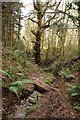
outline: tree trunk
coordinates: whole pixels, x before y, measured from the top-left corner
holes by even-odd
[[[78,54],[80,57],[80,2],[79,0],[78,7]],[[78,83],[80,86],[80,77],[79,75]],[[80,63],[78,64],[79,66],[78,65],[79,68],[79,72],[80,70]]]
[[[41,33],[38,31],[37,30],[36,37],[36,41],[34,51],[35,49],[35,60],[36,64],[39,64],[41,60],[40,50],[41,38]]]
[[[41,32],[42,18],[43,18],[41,8],[41,3],[39,2],[37,2],[38,9],[37,14],[38,26],[36,34],[36,38],[35,49],[35,60],[36,64],[38,64],[39,65],[41,61],[41,57],[40,53],[41,51],[40,50],[41,42],[41,38],[42,32]]]
[[[17,14],[19,14],[18,17],[18,42],[20,39],[20,34],[21,26],[21,22],[20,13]]]
[[[80,55],[80,3],[79,1],[78,8],[78,20],[79,18],[78,23],[78,47],[79,57]]]

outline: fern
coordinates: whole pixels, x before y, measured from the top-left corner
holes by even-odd
[[[19,97],[18,94],[19,88],[15,86],[11,86],[10,88],[9,86],[9,90],[14,93],[15,93],[17,97]]]
[[[74,75],[72,75],[68,68],[66,69],[62,69],[59,74],[59,76],[60,74],[62,78],[69,79],[73,79],[74,77]]]
[[[26,83],[30,83],[33,84],[33,80],[26,79],[22,79],[24,80],[18,81],[13,82],[9,88],[10,91],[16,94],[17,98],[18,97],[20,96],[18,95],[20,91],[25,90],[26,90]]]
[[[74,92],[76,93],[72,93],[71,95],[72,97],[80,95],[80,93]]]
[[[12,81],[12,76],[7,72],[3,70],[0,70],[0,73],[6,74]]]
[[[12,85],[13,86],[20,86],[24,87],[26,84],[27,83],[32,83],[33,85],[33,80],[24,79],[22,80],[13,82]]]
[[[75,96],[80,95],[80,85],[75,85],[68,83],[66,83],[69,88],[67,89],[71,92],[71,96]]]
[[[79,105],[75,105],[74,109],[75,108],[79,113],[80,111],[80,106]]]
[[[67,84],[69,88],[68,89],[70,93],[70,95],[73,105],[76,110],[80,112],[80,85],[74,85],[69,83],[65,83]]]

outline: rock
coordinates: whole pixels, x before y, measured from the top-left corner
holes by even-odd
[[[36,91],[35,91],[30,95],[33,97],[41,97],[42,95],[42,94]]]
[[[22,113],[20,113],[18,114],[13,118],[25,118],[25,114]]]
[[[37,100],[37,98],[29,97],[28,100],[28,102],[33,103],[31,104],[36,104]]]
[[[21,100],[20,104],[21,103],[22,106],[24,104],[24,100]]]
[[[43,95],[39,93],[40,92],[34,91],[28,99],[27,101],[30,103],[35,104],[37,104],[35,103],[39,100],[37,99]]]
[[[27,110],[31,109],[31,106],[27,106],[26,108]]]
[[[13,118],[25,118],[26,115],[24,107],[21,105],[22,106],[15,105],[15,111],[13,113]]]
[[[32,104],[28,102],[27,101],[27,106],[32,106]]]

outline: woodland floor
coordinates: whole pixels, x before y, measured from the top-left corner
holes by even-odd
[[[52,86],[55,87],[59,90],[61,94],[60,94],[56,91],[52,91],[48,92],[45,94],[43,96],[40,101],[40,107],[33,112],[27,117],[32,118],[70,118],[68,119],[72,118],[76,118],[76,116],[79,120],[79,114],[77,114],[70,104],[68,100],[69,99],[64,96],[67,94],[67,87],[64,82],[65,81],[60,82],[60,81],[58,82],[54,85]],[[36,75],[37,79],[41,80],[43,80],[39,78],[37,73]],[[45,74],[43,73],[42,75],[44,76]],[[33,75],[35,75],[34,73]]]
[[[2,95],[0,93],[0,120],[2,117]]]
[[[67,96],[66,98],[67,91],[67,87],[64,81],[65,80],[62,80],[56,76],[54,83],[51,86],[58,89],[57,90],[59,91],[53,90],[46,92],[41,92],[37,89],[35,89],[33,93],[28,93],[23,95],[18,99],[15,94],[11,93],[8,89],[4,88],[3,87],[3,92],[2,97],[3,103],[2,108],[3,106],[3,119],[10,118],[10,117],[15,118],[43,118],[60,118],[64,120],[65,118],[69,118],[67,119],[71,120],[71,118],[76,118],[78,120],[80,119],[80,114],[75,111],[73,107],[72,107],[68,98]],[[33,80],[36,79],[40,81],[43,81],[49,77],[49,76],[52,77],[52,73],[46,72],[45,72],[41,69],[35,64],[31,62],[30,65],[31,69],[27,75],[28,78]],[[77,79],[80,77],[80,74],[76,72],[75,75]],[[37,96],[38,94],[38,98],[36,102],[35,100],[34,102],[33,97]],[[74,83],[75,83],[76,80],[71,81]],[[13,65],[13,62],[12,63]]]
[[[47,118],[45,119],[52,118],[60,118],[64,120],[66,118],[68,118],[70,120],[73,118],[75,118],[78,120],[79,120],[80,114],[80,113],[76,112],[74,108],[71,106],[70,101],[68,97],[66,97],[67,93],[67,87],[65,83],[64,79],[60,78],[61,77],[55,76],[55,78],[51,72],[45,72],[44,67],[40,67],[32,62],[31,62],[25,66],[25,64],[23,68],[23,69],[21,67],[19,63],[18,66],[16,60],[10,57],[10,58],[7,56],[12,56],[7,53],[3,52],[3,66],[4,70],[8,70],[9,68],[10,67],[15,69],[13,71],[15,75],[16,73],[17,78],[15,79],[20,79],[20,76],[17,76],[16,72],[16,68],[20,67],[19,70],[21,69],[25,72],[25,77],[26,75],[28,79],[41,81],[44,83],[46,79],[47,80],[52,80],[53,83],[45,83],[47,85],[50,87],[55,88],[47,91],[42,90],[45,89],[45,85],[43,89],[39,89],[36,85],[36,87],[32,84],[25,85],[28,90],[31,90],[34,86],[34,91],[32,92],[24,91],[24,93],[20,93],[20,95],[19,100],[16,95],[8,90],[8,89],[3,87],[2,94],[2,102],[3,100],[2,106],[3,110],[2,111],[2,115],[3,119],[12,118]],[[80,77],[80,74],[76,72],[75,73],[75,79],[72,80],[71,83],[76,83]],[[8,77],[3,76],[3,79],[8,83],[9,81]],[[1,108],[1,103],[0,105],[0,110]],[[54,81],[53,78],[53,76],[54,77]],[[24,73],[23,76],[24,78]],[[21,75],[20,73],[19,75]]]

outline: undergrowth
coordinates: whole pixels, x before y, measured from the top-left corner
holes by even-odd
[[[33,84],[33,80],[28,79],[28,77],[27,77],[29,73],[29,69],[31,69],[30,66],[31,68],[30,63],[31,63],[28,57],[27,58],[27,54],[22,47],[21,49],[20,46],[15,49],[14,47],[12,48],[4,48],[3,53],[3,57],[2,55],[3,59],[3,65],[1,71],[0,69],[0,74],[2,74],[2,78],[3,82],[2,83],[2,87],[6,87],[10,91],[16,94],[17,97],[19,98],[20,93],[24,90],[27,90],[26,85],[27,84]]]
[[[69,95],[69,96],[71,99],[71,103],[74,107],[74,109],[76,109],[79,113],[80,111],[80,85],[75,85],[68,83],[66,83],[68,87]]]

